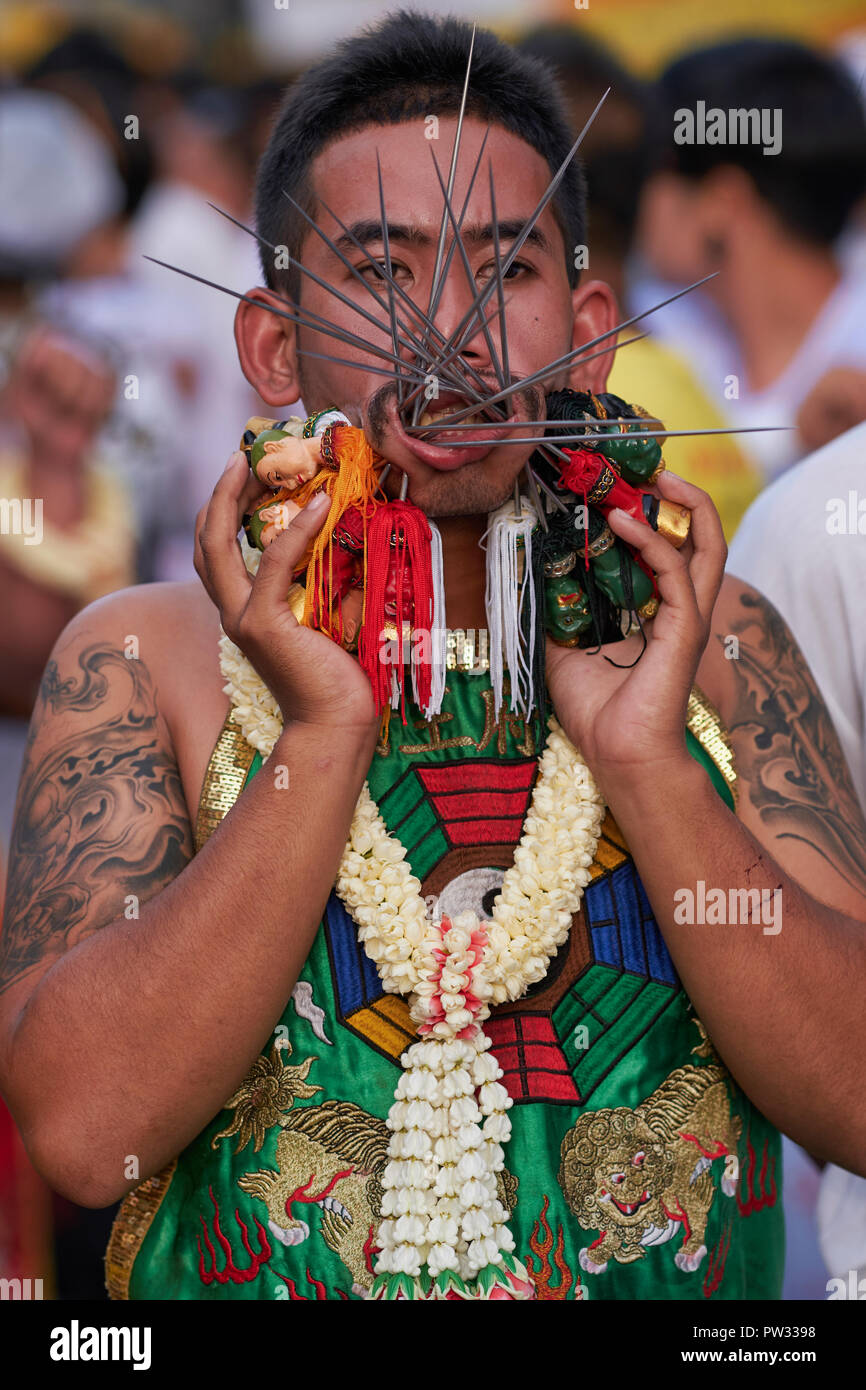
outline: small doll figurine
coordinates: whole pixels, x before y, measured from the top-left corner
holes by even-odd
[[[283,531],[287,529],[292,519],[300,513],[301,507],[287,499],[278,497],[267,501],[267,505],[260,505],[253,513],[250,520],[250,531],[253,542],[257,547],[263,550]]]
[[[254,475],[264,486],[277,490],[295,491],[303,483],[309,481],[324,467],[336,470],[332,438],[327,430],[321,437],[299,438],[276,428],[262,431],[256,438],[250,449],[250,466]]]

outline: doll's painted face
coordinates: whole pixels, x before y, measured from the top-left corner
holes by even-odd
[[[302,440],[289,436],[282,440],[271,440],[264,444],[264,453],[256,468],[258,479],[275,490],[286,487],[293,490],[314,476],[319,467],[318,440]]]
[[[300,508],[295,504],[289,501],[282,501],[261,509],[259,515],[263,525],[261,533],[261,542],[262,548],[266,548],[277,536],[287,529],[293,518],[299,514]]]

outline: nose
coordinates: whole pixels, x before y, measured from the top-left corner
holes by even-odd
[[[474,281],[470,282],[460,258],[459,250],[455,250],[447,273],[440,282],[439,297],[434,319],[435,327],[449,340],[455,338],[461,342],[460,355],[481,373],[489,376],[501,358],[496,293],[487,299],[484,305],[472,312],[473,306],[482,287]]]

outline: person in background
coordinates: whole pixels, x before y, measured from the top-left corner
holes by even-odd
[[[791,626],[827,705],[862,808],[866,809],[866,628],[861,597],[866,587],[865,503],[860,502],[866,441],[865,422],[799,463],[764,491],[746,515],[728,557],[728,570],[761,589]],[[830,1275],[847,1280],[848,1269],[857,1269],[859,1278],[866,1275],[866,1180],[832,1164],[824,1167],[816,1210],[821,1250]],[[798,711],[804,754],[812,765],[827,760],[829,750],[815,737],[808,710]],[[769,536],[784,537],[784,546],[766,544]]]
[[[251,184],[258,152],[250,136],[257,127],[258,108],[244,90],[213,87],[201,80],[187,86],[177,107],[165,113],[154,134],[158,174],[138,210],[132,232],[131,259],[139,285],[145,293],[170,294],[196,332],[191,361],[194,383],[186,413],[183,433],[197,442],[183,463],[184,495],[173,542],[164,548],[157,577],[184,579],[192,575],[193,525],[201,497],[211,491],[216,481],[215,463],[238,445],[238,421],[268,410],[240,373],[233,344],[233,323],[236,300],[144,259],[151,256],[241,293],[260,280],[256,239],[219,213],[217,207],[245,224],[251,225]]]
[[[60,632],[82,606],[133,581],[134,536],[128,497],[115,480],[95,467],[94,442],[111,409],[117,382],[111,362],[90,344],[50,325],[37,325],[24,335],[0,399],[0,496],[20,506],[9,512],[10,524],[0,529],[0,576],[4,597],[0,619],[0,712],[23,720],[29,716],[47,656]]]
[[[121,213],[124,186],[104,141],[86,117],[57,93],[13,89],[0,93],[0,139],[5,195],[0,209],[0,495],[8,502],[0,537],[0,568],[4,597],[0,622],[0,715],[19,724],[12,741],[21,743],[46,657],[59,633],[83,605],[134,580],[134,511],[131,497],[115,479],[96,468],[97,439],[109,416],[116,395],[118,367],[112,344],[58,315],[49,320],[39,306],[48,284],[62,277],[81,250]],[[3,773],[4,803],[10,801],[18,766],[7,747]]]
[[[100,439],[100,452],[111,471],[126,484],[133,504],[138,541],[135,574],[144,583],[158,576],[161,555],[173,532],[195,508],[186,500],[188,469],[176,446],[182,431],[191,427],[200,389],[197,367],[202,331],[179,300],[167,274],[151,285],[140,271],[145,264],[134,241],[135,220],[155,174],[156,93],[105,35],[86,27],[73,30],[21,74],[34,94],[53,94],[83,119],[118,177],[123,196],[113,214],[102,219],[69,250],[51,283],[40,292],[36,306],[47,320],[68,322],[86,336],[115,344],[120,381],[112,415]],[[164,505],[167,494],[174,496],[171,510]]]
[[[866,414],[866,275],[843,272],[836,243],[866,190],[866,116],[854,82],[840,63],[793,41],[761,38],[727,42],[686,54],[667,68],[657,86],[658,135],[655,167],[642,195],[639,241],[650,272],[664,283],[643,284],[636,296],[640,309],[682,285],[717,271],[698,299],[692,294],[659,314],[659,329],[695,365],[705,386],[733,425],[787,427],[781,431],[749,435],[749,445],[769,481],[798,459],[810,443],[846,428]],[[732,127],[728,112],[756,111],[744,144],[745,127]],[[723,112],[724,126],[704,127],[711,111]]]
[[[611,90],[580,147],[587,178],[589,213],[588,273],[609,283],[626,318],[631,312],[627,289],[627,269],[634,242],[642,188],[650,170],[653,95],[648,85],[624,68],[607,48],[566,25],[537,29],[521,42],[521,50],[554,66],[566,96],[573,130],[580,132],[607,88]],[[617,353],[609,382],[611,390],[628,401],[653,401],[653,410],[671,430],[720,429],[727,422],[696,379],[686,358],[654,336],[655,316],[650,316],[619,335],[622,342],[642,331],[650,336]],[[748,436],[703,436],[669,439],[663,447],[667,465],[679,475],[709,491],[720,513],[727,540],[732,538],[741,517],[760,489],[762,479],[745,446]]]

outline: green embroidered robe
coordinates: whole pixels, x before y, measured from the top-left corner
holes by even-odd
[[[546,978],[517,1003],[498,1006],[485,1026],[514,1102],[503,1189],[518,1254],[533,1276],[540,1299],[772,1299],[780,1296],[784,1254],[780,1136],[736,1085],[708,1041],[681,985],[621,832],[608,812],[580,911]],[[344,907],[333,892],[306,964],[274,1035],[262,1038],[262,1053],[228,1105],[164,1172],[143,1182],[122,1204],[106,1257],[109,1291],[119,1299],[345,1299],[363,1298],[372,1280],[388,1134],[385,1123],[398,1077],[400,1053],[414,1040],[405,1000],[385,994]],[[379,745],[369,772],[369,784],[389,830],[401,838],[424,895],[436,895],[448,915],[471,908],[487,916],[518,841],[537,772],[536,732],[506,711],[496,721],[489,678],[452,670],[440,717],[403,726],[392,718],[388,746]],[[211,761],[197,822],[200,846],[261,764],[229,719]],[[731,808],[736,779],[726,736],[708,702],[695,690],[690,703],[687,743]]]

